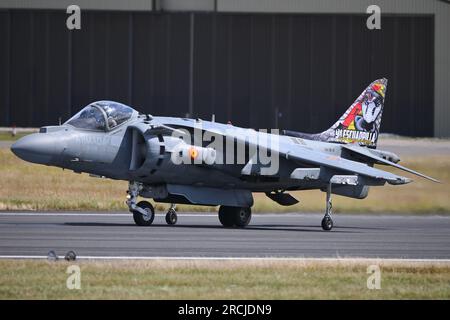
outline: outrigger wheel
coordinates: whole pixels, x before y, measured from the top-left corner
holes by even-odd
[[[248,207],[239,207],[221,206],[218,213],[221,224],[225,227],[244,227],[248,225],[251,220],[251,209]]]
[[[148,202],[146,201],[141,201],[135,205],[146,211],[145,215],[140,212],[136,210],[131,211],[133,212],[133,218],[137,226],[149,226],[153,223],[154,217],[155,215],[153,206]]]
[[[325,215],[321,223],[322,229],[326,231],[330,231],[333,227],[333,221],[330,215]]]
[[[333,227],[333,221],[331,216],[332,212],[332,208],[331,189],[331,183],[327,186],[326,195],[326,211],[321,223],[322,229],[326,231],[330,231]]]

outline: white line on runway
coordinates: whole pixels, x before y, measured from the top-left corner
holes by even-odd
[[[291,257],[191,257],[187,256],[185,257],[143,256],[78,256],[77,259],[82,260],[216,260],[221,261],[225,260],[234,261],[286,261],[313,262],[358,262],[365,263],[376,261],[398,263],[450,263],[450,259],[424,259],[380,258],[343,258],[339,257],[333,258],[313,258]],[[47,256],[37,255],[0,255],[0,259],[47,259]],[[64,259],[64,256],[58,256],[59,259]]]
[[[97,217],[130,217],[132,213],[112,213],[104,212],[106,213],[82,212],[0,212],[0,217],[5,216],[70,216]],[[297,217],[308,216],[315,214],[316,213],[257,213],[252,215],[255,217],[278,217],[282,216],[286,217],[293,216]],[[180,217],[217,217],[217,213],[200,213],[202,212],[194,213],[193,212],[187,213],[181,212],[177,212]],[[165,213],[158,213],[154,216],[165,216]]]
[[[47,212],[43,213],[39,212],[40,213],[17,212],[0,212],[0,217],[3,216],[76,216],[99,217],[130,217],[132,213],[57,213]],[[217,214],[189,213],[178,213],[184,217],[217,217]],[[165,216],[165,214],[155,214],[155,216]]]

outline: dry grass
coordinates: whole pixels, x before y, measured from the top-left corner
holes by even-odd
[[[124,204],[127,182],[92,178],[85,174],[77,174],[66,170],[27,163],[14,156],[9,149],[0,149],[0,210],[128,210]],[[338,212],[355,213],[361,212],[432,213],[448,214],[450,210],[450,197],[448,185],[450,181],[450,158],[443,156],[425,156],[405,159],[402,163],[412,168],[426,173],[442,180],[443,184],[438,184],[416,177],[413,183],[403,186],[372,187],[367,199],[360,200],[334,196],[334,210]],[[255,194],[255,201],[254,212],[307,212],[324,210],[324,193],[317,191],[292,192],[300,201],[299,205],[289,207],[282,207],[272,201],[262,194]],[[216,208],[197,206],[180,206],[178,210],[215,211]],[[157,209],[162,210],[168,205],[158,205]]]
[[[75,262],[81,269],[81,290],[67,290],[66,285],[66,270],[70,263],[64,262],[57,262],[13,260],[1,260],[0,265],[0,299],[198,299],[202,300],[209,299],[450,299],[450,267],[449,263],[433,264],[406,264],[379,262],[381,270],[381,290],[367,290],[367,262],[312,262],[292,261],[288,262],[272,261],[140,261],[91,262],[87,261]]]
[[[24,136],[29,134],[29,132],[19,132],[14,136],[11,135],[11,132],[6,131],[0,131],[0,141],[15,141]]]

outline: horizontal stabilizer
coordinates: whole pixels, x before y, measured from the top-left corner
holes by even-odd
[[[407,178],[389,172],[374,168],[360,162],[348,160],[338,156],[328,155],[314,152],[305,148],[301,148],[301,151],[287,153],[284,155],[290,159],[296,159],[297,161],[309,163],[314,165],[323,166],[341,171],[345,171],[379,180],[384,180],[390,184],[398,185],[399,184],[405,184],[411,182],[411,180]]]
[[[440,181],[413,170],[392,162],[388,160],[382,158],[374,154],[369,150],[355,145],[345,145],[342,147],[350,151],[374,160],[379,163],[392,166],[401,170],[411,173],[429,180],[435,182],[440,183]]]

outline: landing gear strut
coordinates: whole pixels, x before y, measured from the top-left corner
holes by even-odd
[[[321,223],[322,229],[326,231],[330,231],[333,227],[333,221],[331,216],[332,212],[332,208],[331,189],[331,182],[330,182],[327,187],[326,196],[326,211]]]
[[[177,221],[176,204],[171,204],[171,205],[167,213],[166,214],[165,219],[167,224],[170,225],[175,225]]]
[[[142,184],[138,182],[130,182],[129,185],[128,192],[127,190],[128,195],[126,203],[128,206],[131,213],[133,213],[133,218],[137,226],[150,226],[153,222],[155,214],[153,206],[149,202],[145,201],[141,201],[137,204],[137,198],[141,189],[142,189]]]

